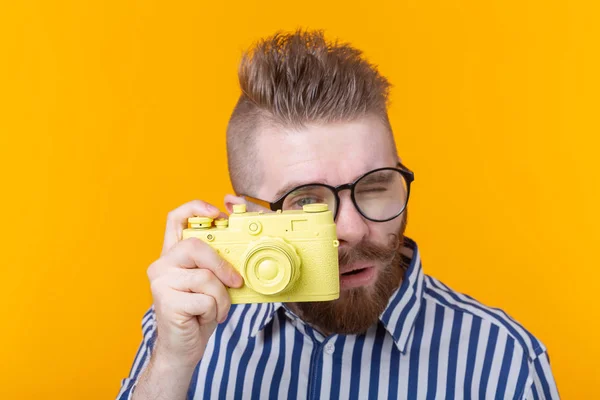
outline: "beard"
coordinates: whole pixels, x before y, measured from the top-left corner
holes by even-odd
[[[379,263],[376,280],[370,287],[362,287],[340,290],[340,296],[337,300],[325,302],[307,302],[291,303],[287,305],[306,322],[327,335],[334,333],[341,334],[358,334],[366,332],[368,328],[377,322],[379,317],[386,307],[393,292],[399,287],[408,266],[403,264],[401,252],[404,241],[404,232],[406,225],[406,216],[399,231],[395,234],[389,234],[387,245],[380,245],[364,240],[352,248],[339,250],[339,263],[340,267],[361,261],[374,261]]]

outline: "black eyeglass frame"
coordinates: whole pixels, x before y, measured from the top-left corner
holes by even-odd
[[[414,180],[414,173],[398,161],[397,168],[389,167],[384,167],[369,171],[365,173],[350,183],[340,185],[336,187],[321,183],[310,183],[301,185],[290,190],[284,194],[274,202],[270,202],[247,195],[239,195],[249,201],[257,204],[274,211],[281,210],[286,197],[293,192],[308,186],[319,186],[327,188],[335,195],[335,208],[334,221],[338,215],[340,202],[339,193],[343,190],[350,190],[351,194],[351,199],[358,212],[366,219],[375,222],[386,222],[398,217],[405,211],[409,201],[411,184]],[[380,220],[373,219],[366,216],[358,205],[355,196],[354,189],[357,183],[367,175],[384,170],[393,170],[399,172],[406,181],[407,189],[406,201],[402,209],[394,216],[386,219]]]

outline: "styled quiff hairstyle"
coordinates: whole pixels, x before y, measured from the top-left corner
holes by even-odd
[[[260,180],[262,172],[255,169],[256,138],[261,128],[274,126],[289,129],[300,129],[309,123],[330,123],[351,121],[369,114],[377,115],[389,129],[387,108],[390,84],[386,78],[379,74],[376,68],[362,57],[362,52],[346,43],[327,42],[322,31],[299,31],[287,34],[279,33],[259,41],[243,55],[238,72],[241,94],[230,118],[227,130],[227,148],[229,172],[233,188],[239,194],[248,194]]]

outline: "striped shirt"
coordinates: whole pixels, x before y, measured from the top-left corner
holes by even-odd
[[[409,266],[401,285],[391,297],[377,324],[361,335],[331,335],[326,337],[299,318],[282,303],[232,305],[227,321],[218,326],[193,374],[187,399],[325,399],[559,399],[545,346],[502,310],[485,306],[468,296],[454,291],[439,281],[423,273],[418,248],[413,240],[406,238],[406,246],[413,251],[404,259]],[[130,399],[138,377],[148,363],[156,338],[156,322],[153,306],[142,319],[143,339],[128,377],[123,380],[117,400]]]

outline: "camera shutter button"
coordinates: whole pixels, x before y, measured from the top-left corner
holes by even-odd
[[[233,206],[233,213],[235,214],[239,214],[246,213],[247,211],[247,209],[246,204],[236,204],[234,205]]]

